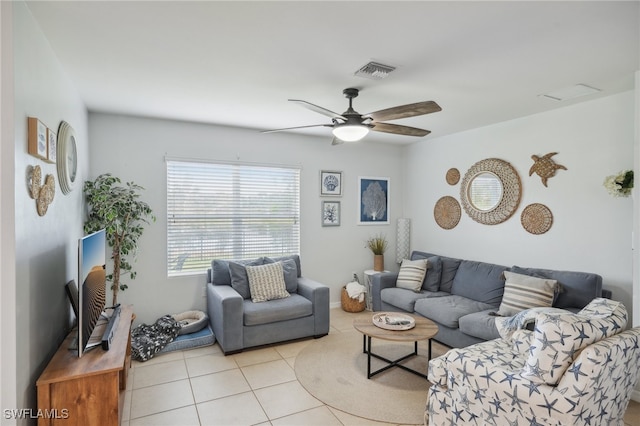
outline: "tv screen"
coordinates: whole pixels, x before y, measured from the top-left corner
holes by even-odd
[[[79,239],[78,249],[79,257],[79,298],[78,333],[78,356],[82,356],[84,351],[94,346],[100,345],[102,336],[89,342],[93,332],[105,308],[106,296],[106,255],[107,251],[105,230],[101,230]]]

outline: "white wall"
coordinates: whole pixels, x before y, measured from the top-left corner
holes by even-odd
[[[83,212],[83,196],[79,187],[66,196],[61,193],[55,166],[27,154],[27,116],[38,117],[48,128],[57,129],[62,120],[69,122],[75,130],[79,165],[78,180],[82,181],[87,176],[88,166],[87,115],[85,107],[73,85],[65,73],[24,3],[16,1],[13,5],[13,30],[15,77],[15,95],[14,110],[15,132],[13,141],[3,140],[3,144],[13,142],[15,147],[15,173],[12,179],[15,189],[15,244],[16,334],[16,348],[17,359],[15,370],[17,375],[16,406],[2,408],[27,408],[36,406],[35,382],[68,331],[70,323],[69,307],[64,288],[67,281],[77,278],[77,240],[82,234]],[[38,216],[34,200],[29,197],[27,183],[28,167],[41,165],[43,177],[52,173],[56,180],[56,195],[45,216]]]
[[[15,294],[16,290],[15,271],[15,247],[14,230],[15,226],[14,177],[14,130],[13,107],[14,98],[13,81],[13,65],[12,2],[0,2],[0,118],[0,137],[2,142],[0,146],[0,299],[0,345],[0,407],[16,407],[16,327]],[[4,423],[8,425],[16,424],[14,420],[5,419]]]
[[[284,133],[262,134],[257,131],[192,123],[91,113],[89,117],[91,148],[91,178],[109,172],[125,181],[133,181],[147,188],[144,197],[154,211],[158,221],[146,228],[141,240],[138,260],[135,267],[138,273],[136,280],[129,283],[129,289],[119,295],[119,302],[134,304],[138,322],[151,322],[164,314],[181,312],[192,309],[204,309],[203,289],[206,282],[204,275],[167,279],[166,240],[166,171],[165,156],[217,160],[297,165],[301,165],[301,258],[303,275],[331,286],[331,302],[338,305],[341,286],[350,280],[352,271],[360,272],[372,267],[373,257],[363,243],[373,233],[384,232],[391,243],[386,261],[386,268],[395,268],[395,219],[402,214],[401,147],[367,142],[330,146],[331,137],[311,137]],[[390,177],[391,225],[357,226],[357,176],[381,176]],[[343,196],[338,198],[320,197],[320,170],[343,170]],[[340,200],[342,209],[341,227],[321,227],[321,201],[327,199]]]
[[[602,184],[605,177],[634,166],[634,92],[620,94],[453,135],[427,140],[411,145],[406,152],[406,181],[405,215],[413,219],[412,248],[458,257],[501,264],[594,272],[604,276],[604,287],[613,291],[613,298],[624,302],[631,314],[632,307],[632,258],[631,243],[633,198],[616,198],[609,196]],[[519,173],[522,184],[522,198],[516,213],[504,223],[490,226],[477,223],[463,212],[458,226],[451,230],[444,230],[437,225],[433,217],[433,207],[440,197],[450,195],[460,200],[460,184],[451,187],[444,181],[448,168],[457,167],[462,176],[476,162],[492,156],[510,162]],[[547,233],[533,236],[521,227],[520,218],[523,208],[532,203],[543,203],[553,212],[553,225]],[[553,159],[569,169],[558,171],[545,188],[537,175],[529,176],[529,170],[533,162],[530,155],[543,155],[550,152],[559,152]]]

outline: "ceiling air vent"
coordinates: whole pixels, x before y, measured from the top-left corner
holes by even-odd
[[[396,69],[395,67],[374,62],[370,62],[362,67],[353,75],[371,79],[378,80],[385,78],[390,73]]]

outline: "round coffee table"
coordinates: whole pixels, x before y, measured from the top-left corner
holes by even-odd
[[[425,340],[429,340],[427,360],[431,358],[431,338],[437,334],[438,330],[438,326],[432,321],[421,316],[410,315],[415,321],[415,327],[407,330],[390,330],[381,328],[373,324],[373,315],[354,319],[353,324],[354,328],[363,334],[363,353],[367,353],[367,376],[369,379],[375,375],[393,367],[397,367],[427,379],[427,375],[412,369],[399,363],[407,359],[418,355],[418,341]],[[372,352],[371,345],[372,338],[398,342],[414,342],[414,351],[409,354],[395,360],[390,360]],[[371,357],[379,359],[387,363],[387,365],[375,371],[371,372]]]

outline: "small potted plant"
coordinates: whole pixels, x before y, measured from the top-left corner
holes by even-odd
[[[609,193],[615,197],[627,197],[631,195],[632,190],[634,186],[634,174],[633,170],[624,170],[615,175],[607,176],[603,184]]]
[[[384,271],[384,253],[387,249],[388,243],[385,235],[381,234],[377,234],[369,238],[366,243],[366,247],[370,249],[374,255],[374,270],[380,272]]]

